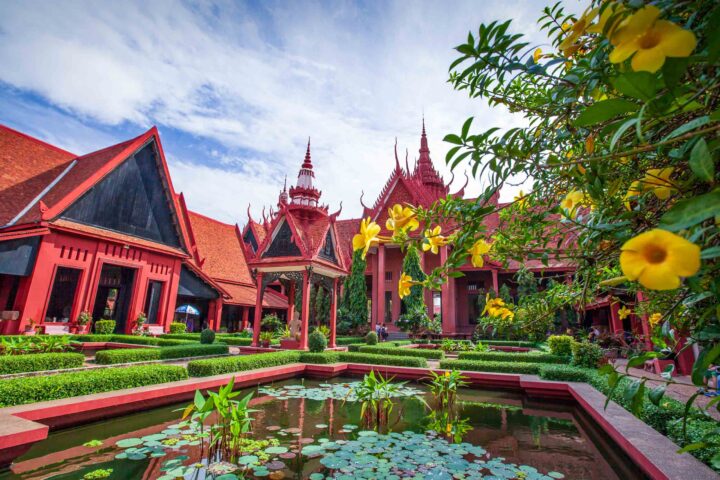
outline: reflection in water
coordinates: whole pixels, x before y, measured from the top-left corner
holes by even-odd
[[[567,478],[598,479],[643,478],[619,459],[611,466],[605,458],[613,453],[590,441],[585,421],[569,406],[532,403],[517,394],[460,389],[455,403],[457,416],[445,418],[437,412],[428,417],[426,404],[432,404],[433,397],[425,386],[407,384],[424,392],[421,398],[411,394],[393,398],[395,406],[387,417],[393,430],[389,435],[361,433],[361,403],[332,398],[314,399],[292,394],[271,395],[261,388],[249,403],[254,419],[250,440],[257,443],[240,446],[241,453],[258,457],[263,469],[250,468],[250,479],[256,471],[264,478],[324,478],[345,465],[347,458],[364,461],[353,466],[352,478],[378,478],[393,475],[393,466],[412,468],[414,459],[426,460],[431,463],[441,455],[448,458],[452,468],[467,472],[468,478],[477,478],[472,455],[487,451],[493,460],[502,457],[502,463],[489,464],[500,471],[504,465],[514,464],[545,473],[560,472]],[[174,431],[189,428],[180,424],[177,405],[53,433],[14,464],[11,471],[0,475],[0,480],[21,479],[78,479],[99,468],[114,469],[110,479],[144,479],[173,478],[174,470],[183,465],[192,467],[185,472],[188,478],[203,478],[204,473],[192,466],[201,456],[201,445],[194,436]],[[369,454],[368,450],[394,453],[401,461],[393,459],[389,468],[382,461],[375,465],[380,473],[373,477],[355,473],[368,468],[383,453]],[[358,379],[337,379],[330,384],[309,380],[302,382],[303,387],[322,389],[321,385],[350,384]],[[276,383],[274,388],[301,385],[300,379]],[[82,446],[94,438],[103,442],[100,446]],[[174,442],[161,450],[153,443]],[[451,438],[446,437],[448,423],[451,425]],[[426,435],[427,430],[434,430],[438,435]],[[456,429],[460,431],[462,438],[456,438]],[[242,391],[240,398],[251,391]]]

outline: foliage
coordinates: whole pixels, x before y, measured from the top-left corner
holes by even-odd
[[[261,344],[269,344],[276,338],[277,334],[277,332],[273,331],[262,331],[264,332],[260,332],[259,337]]]
[[[0,337],[0,341],[2,349],[2,355],[19,355],[39,353],[51,353],[66,352],[73,349],[77,344],[77,342],[72,341],[70,336],[46,335],[37,335],[33,336],[14,336]]]
[[[166,365],[149,365],[118,368],[111,368],[59,374],[46,376],[37,376],[0,380],[0,406],[7,406],[31,403],[123,389],[187,379],[187,371],[182,366]]]
[[[449,370],[454,369],[472,371],[509,373],[530,374],[538,374],[542,365],[539,363],[515,362],[495,361],[466,360],[440,360],[440,368]]]
[[[78,316],[77,320],[76,321],[77,324],[83,326],[88,324],[92,322],[92,316],[90,312],[88,311],[82,311]]]
[[[113,469],[96,469],[91,472],[84,474],[82,478],[84,480],[99,480],[107,478],[113,473]]]
[[[563,356],[559,356],[545,353],[538,353],[530,352],[526,353],[502,352],[460,352],[458,356],[459,360],[476,360],[487,361],[510,362],[550,363],[557,364],[562,364],[567,362],[567,358]]]
[[[197,344],[193,344],[153,348],[103,350],[96,352],[95,359],[96,363],[104,365],[171,359],[201,356],[222,355],[228,354],[228,346],[225,344]]]
[[[417,335],[431,333],[435,333],[437,327],[430,319],[427,314],[427,310],[424,304],[417,304],[410,306],[406,306],[407,310],[402,314],[400,315],[395,323],[397,327],[403,331],[409,332],[413,335]],[[404,302],[412,296],[407,296],[402,299]],[[414,288],[421,288],[419,287],[411,287]]]
[[[359,348],[359,352],[364,353],[368,353],[384,355],[391,355],[413,357],[419,357],[429,359],[440,359],[444,358],[444,352],[437,350],[432,350],[416,348],[401,348],[385,346],[385,344],[372,346],[362,346]]]
[[[200,343],[203,344],[210,344],[214,343],[216,336],[215,332],[211,329],[207,328],[203,329],[200,335]]]
[[[343,294],[338,311],[338,331],[343,332],[349,332],[357,329],[367,323],[368,315],[368,309],[367,286],[365,282],[365,270],[368,264],[362,256],[362,252],[357,251],[353,253],[352,265],[350,268],[350,274],[345,281]]]
[[[172,322],[170,325],[170,333],[173,334],[183,334],[186,332],[187,326],[185,323],[179,322]]]
[[[540,341],[546,338],[548,333],[558,330],[558,323],[564,322],[568,324],[575,323],[576,314],[570,304],[577,301],[577,294],[573,286],[563,282],[555,282],[551,279],[544,290],[531,293],[519,297],[519,303],[516,312],[517,329],[528,339]],[[590,302],[590,296],[585,299]],[[532,290],[526,286],[525,290]]]
[[[305,352],[301,352],[299,362],[303,363],[318,364],[330,364],[339,362],[339,356],[337,352],[327,351],[321,353]]]
[[[364,337],[356,337],[341,336],[336,338],[336,344],[339,345],[347,345],[355,343],[359,343],[364,342]]]
[[[299,359],[300,352],[292,351],[279,351],[281,352],[262,353],[242,356],[222,357],[223,358],[193,360],[188,363],[187,368],[189,375],[194,377],[209,376],[276,366],[297,362]]]
[[[308,339],[308,347],[310,352],[317,353],[323,352],[327,346],[327,340],[326,336],[322,334],[319,330],[317,330],[309,334]]]
[[[326,290],[326,289],[319,285],[311,290],[310,305],[310,323],[313,325],[322,326],[323,323],[328,323],[330,315],[330,296]]]
[[[597,368],[604,357],[604,354],[601,348],[595,343],[583,342],[573,342],[572,347],[572,365],[583,367],[592,368]]]
[[[452,370],[439,374],[433,371],[430,372],[430,377],[428,381],[431,393],[434,397],[436,410],[451,411],[454,407],[458,388],[464,387],[468,385],[467,378],[461,374],[458,370]]]
[[[405,307],[405,314],[401,316],[398,322],[398,327],[413,333],[418,333],[426,322],[420,312],[427,318],[427,310],[424,301],[424,296],[422,284],[410,286],[410,294],[404,296],[401,301]],[[415,245],[410,244],[406,250],[402,266],[402,271],[405,275],[409,275],[413,281],[420,282],[424,281],[426,276],[422,269],[418,250]]]
[[[108,320],[102,319],[95,322],[94,328],[96,334],[103,335],[109,335],[114,333],[116,325],[116,322],[113,320]]]
[[[369,364],[374,365],[387,365],[413,367],[423,368],[427,367],[427,362],[425,358],[420,357],[404,356],[386,355],[370,353],[350,352],[338,352],[338,358],[340,362]]]
[[[365,343],[368,345],[376,345],[378,342],[378,336],[376,332],[372,331],[366,334],[365,339]]]
[[[568,356],[572,355],[572,347],[574,340],[572,336],[566,335],[552,335],[547,338],[547,343],[551,353],[555,355]]]
[[[399,383],[392,383],[394,377],[386,379],[381,374],[370,371],[371,372],[363,376],[363,380],[351,391],[361,404],[361,410],[360,415],[364,424],[365,429],[371,429],[380,432],[383,428],[388,427],[389,418],[390,414],[394,407],[394,403],[392,397],[397,396],[397,392],[403,386],[405,382]]]
[[[271,313],[264,316],[261,321],[261,330],[274,333],[280,333],[284,328],[286,324],[275,314]]]
[[[197,338],[194,340],[175,339],[165,338],[167,336],[155,337],[150,337],[129,335],[113,334],[91,334],[87,335],[79,335],[71,336],[70,339],[80,342],[109,342],[161,346],[170,346],[197,343]]]
[[[6,355],[0,356],[0,375],[49,370],[56,370],[82,367],[85,359],[84,355],[77,353],[38,353],[36,354],[14,355]]]

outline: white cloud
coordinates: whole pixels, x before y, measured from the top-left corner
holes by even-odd
[[[482,22],[515,17],[515,31],[533,33],[542,3],[516,0],[449,4],[445,2],[291,3],[262,3],[257,7],[227,2],[197,6],[174,2],[105,2],[100,9],[96,2],[1,2],[0,7],[0,64],[12,67],[0,69],[0,81],[33,92],[87,123],[111,126],[137,125],[138,131],[155,123],[219,143],[226,151],[197,158],[166,143],[176,188],[185,192],[190,208],[230,221],[244,222],[247,203],[273,205],[285,171],[291,184],[302,160],[307,136],[311,136],[318,183],[324,194],[323,200],[335,208],[344,200],[344,215],[358,215],[360,190],[365,189],[367,204],[377,195],[394,164],[393,147],[395,135],[401,152],[408,147],[411,161],[417,155],[421,113],[425,113],[431,149],[436,166],[450,178],[443,161],[447,147],[441,140],[446,133],[458,131],[466,117],[476,115],[476,128],[507,127],[521,122],[502,109],[491,109],[453,90],[446,82],[448,65],[455,58],[452,49]],[[473,182],[470,193],[479,191],[478,182]],[[64,138],[66,144],[77,144],[78,139]]]

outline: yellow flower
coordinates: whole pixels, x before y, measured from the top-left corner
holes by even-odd
[[[496,310],[496,315],[494,315],[503,319],[503,320],[512,319],[514,318],[514,312],[507,308],[501,308]]]
[[[586,10],[583,14],[572,26],[566,38],[560,43],[559,48],[565,57],[569,57],[577,51],[579,47],[576,42],[583,35],[598,12],[598,7],[590,10]]]
[[[541,48],[537,48],[534,52],[533,55],[533,59],[535,64],[536,63],[537,64],[542,57],[542,50]]]
[[[624,202],[625,206],[628,211],[632,210],[631,203],[630,205],[630,200],[638,195],[643,191],[640,185],[640,181],[633,181],[630,186],[624,198]]]
[[[484,261],[483,256],[489,252],[491,248],[491,244],[487,242],[483,239],[478,239],[473,245],[468,252],[471,256],[471,262],[474,267],[479,268],[484,265]]]
[[[449,435],[452,433],[452,425],[449,421],[446,427],[446,434]]]
[[[399,280],[398,285],[398,294],[401,299],[411,294],[411,287],[417,284],[410,276],[403,272]]]
[[[604,8],[599,18],[597,23],[587,28],[587,32],[590,33],[603,34],[608,21],[613,16],[620,13],[625,10],[623,5],[612,1],[608,6]],[[606,34],[609,38],[612,36],[614,32],[621,23],[623,19],[618,16],[612,19],[612,23],[608,28]]]
[[[406,206],[405,207],[399,204],[395,204],[392,208],[388,209],[389,217],[386,223],[386,229],[393,231],[408,231],[406,230],[414,231],[419,227],[419,223],[416,217],[416,213],[410,208]]]
[[[445,377],[449,377],[450,376],[450,372],[448,371],[445,372]]]
[[[426,251],[430,250],[433,254],[437,254],[440,247],[444,246],[448,242],[444,236],[440,235],[441,231],[441,226],[437,226],[432,230],[425,230],[425,238],[422,244],[422,250]]]
[[[660,313],[653,313],[653,314],[649,316],[648,321],[651,328],[655,328],[659,323],[662,318],[662,314]]]
[[[587,199],[585,193],[577,190],[573,190],[567,194],[560,204],[561,208],[566,211],[566,214],[570,217],[574,216],[578,208],[583,205],[587,204]]]
[[[485,307],[482,313],[484,315],[486,312],[490,317],[500,316],[497,314],[500,309],[505,308],[505,302],[500,298],[490,298],[489,293],[486,296],[486,302]]]
[[[661,13],[658,8],[652,5],[647,5],[636,12],[612,35],[612,42],[615,47],[608,59],[613,63],[621,63],[634,54],[631,64],[633,70],[638,71],[657,72],[663,65],[667,57],[688,57],[696,47],[697,41],[693,32],[682,28],[669,21],[657,19]]]
[[[618,310],[618,315],[620,319],[620,320],[624,320],[626,318],[631,314],[632,314],[632,310],[628,309],[626,306],[624,306]]]
[[[595,149],[595,139],[594,135],[591,135],[586,138],[585,144],[586,152],[591,155],[594,153]]]
[[[522,191],[524,190],[520,190],[516,196],[514,196],[514,200],[518,206],[519,208],[524,209],[527,199],[527,195]]]
[[[360,232],[354,236],[352,241],[353,245],[353,251],[362,249],[363,251],[362,256],[363,260],[366,256],[368,250],[379,243],[378,235],[381,229],[379,225],[372,221],[369,217],[362,220],[360,227]]]
[[[644,191],[652,191],[659,199],[664,200],[670,197],[670,195],[676,191],[670,179],[670,177],[675,169],[671,167],[668,167],[660,169],[649,169],[641,182]]]
[[[691,242],[673,233],[659,229],[654,229],[643,233],[627,241],[621,248],[620,263],[623,273],[631,280],[638,280],[641,285],[652,290],[668,290],[678,288],[680,284],[680,277],[688,277],[693,275],[700,269],[700,248]]]

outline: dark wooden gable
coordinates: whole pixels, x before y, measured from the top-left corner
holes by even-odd
[[[286,257],[301,256],[301,252],[299,248],[292,239],[292,232],[287,221],[283,221],[275,236],[272,240],[269,247],[262,256],[263,258],[272,257]]]
[[[244,236],[243,235],[243,240],[245,243],[250,245],[253,253],[257,252],[258,246],[258,244],[251,227],[248,227],[248,228]]]
[[[328,229],[323,245],[319,252],[318,256],[333,263],[338,264],[337,260],[334,243],[331,231],[331,229]]]
[[[180,247],[182,242],[175,221],[172,204],[158,162],[154,144],[151,142],[119,165],[103,179],[84,194],[61,214],[63,218],[151,240],[174,247]]]

